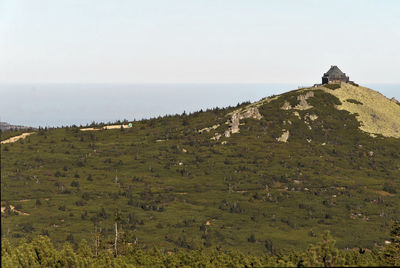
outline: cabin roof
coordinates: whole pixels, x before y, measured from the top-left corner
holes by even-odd
[[[333,65],[328,71],[328,72],[325,73],[324,76],[345,76],[345,75],[337,66]]]

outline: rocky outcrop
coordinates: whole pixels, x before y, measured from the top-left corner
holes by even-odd
[[[309,120],[314,121],[319,118],[318,117],[316,114],[306,114],[304,118],[306,119],[304,120]]]
[[[218,140],[223,136],[221,134],[217,133],[215,133],[215,136],[210,138],[212,140]]]
[[[283,133],[281,136],[282,137],[277,138],[277,141],[286,143],[288,141],[290,134],[290,133],[288,130],[284,132]]]
[[[280,108],[283,110],[289,110],[293,109],[298,110],[307,110],[314,107],[307,102],[307,99],[314,97],[314,91],[309,91],[304,94],[299,95],[297,98],[297,99],[299,102],[296,106],[292,107],[288,101],[285,101],[282,107]]]
[[[200,130],[199,129],[199,133],[202,133],[206,131],[206,132],[210,132],[212,130],[218,129],[217,128],[221,125],[217,124],[215,125],[211,126],[213,127],[204,128]]]
[[[240,129],[239,127],[240,123],[240,120],[248,118],[253,118],[259,120],[263,117],[262,116],[259,112],[257,107],[250,107],[242,111],[238,111],[233,113],[230,120],[227,122],[229,126],[229,128],[224,132],[225,137],[229,137],[232,135],[230,134],[238,133]]]
[[[292,108],[289,102],[287,101],[286,100],[281,108],[283,110],[288,110],[292,109]]]
[[[314,93],[313,91],[309,91],[305,94],[299,95],[297,98],[297,99],[299,102],[299,104],[294,107],[294,109],[299,110],[306,110],[311,108],[314,106],[309,105],[307,101],[310,97],[314,97]]]

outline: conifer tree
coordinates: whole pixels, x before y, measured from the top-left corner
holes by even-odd
[[[390,234],[391,237],[390,242],[385,248],[383,254],[383,258],[385,262],[385,264],[393,266],[400,266],[400,221],[398,221],[393,224]]]

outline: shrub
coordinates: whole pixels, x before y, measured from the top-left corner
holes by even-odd
[[[324,88],[325,87],[329,89],[334,90],[340,88],[340,85],[338,84],[324,84]]]
[[[253,243],[257,242],[256,241],[255,235],[253,234],[252,233],[248,239],[248,242]]]
[[[80,186],[78,181],[74,181],[76,180],[72,181],[70,185],[72,186],[70,187],[79,187]]]
[[[385,182],[387,183],[384,183],[383,188],[383,190],[389,193],[393,194],[397,193],[397,192],[393,184],[389,182]]]
[[[354,99],[347,99],[346,102],[353,103],[354,104],[363,105],[363,103],[358,101]]]
[[[76,243],[75,242],[75,240],[72,234],[73,233],[71,233],[67,236],[66,241],[72,244]]]

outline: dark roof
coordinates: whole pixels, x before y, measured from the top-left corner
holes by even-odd
[[[323,75],[327,76],[345,76],[345,74],[336,66],[331,66],[331,67],[328,71],[328,72]]]

